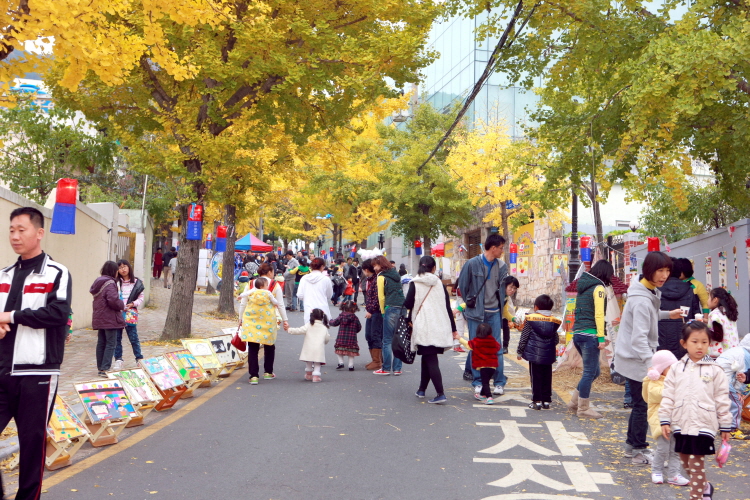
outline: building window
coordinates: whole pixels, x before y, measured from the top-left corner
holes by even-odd
[[[629,228],[630,224],[630,221],[616,220],[616,226],[620,228]]]
[[[466,233],[467,250],[467,254],[468,258],[473,258],[481,253],[481,230],[477,230],[470,232]]]

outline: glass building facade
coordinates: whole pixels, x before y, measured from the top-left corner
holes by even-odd
[[[441,23],[435,23],[430,34],[429,49],[439,53],[438,58],[422,72],[424,77],[419,91],[437,110],[447,110],[458,100],[463,100],[469,93],[484,70],[498,39],[493,37],[481,42],[476,41],[475,33],[477,28],[487,21],[487,13],[472,19],[456,17]],[[538,97],[533,92],[512,86],[504,75],[495,72],[489,79],[466,114],[470,126],[478,120],[486,121],[498,121],[507,125],[511,136],[515,139],[524,136],[522,125],[533,125],[528,112],[538,103]]]

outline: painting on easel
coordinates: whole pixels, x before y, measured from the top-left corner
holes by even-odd
[[[191,380],[196,380],[204,378],[206,374],[202,371],[197,359],[186,349],[165,353],[166,357],[179,373],[183,381],[187,382]]]
[[[118,372],[112,372],[108,373],[109,378],[119,380],[125,389],[132,403],[137,404],[145,404],[160,401],[162,397],[142,368],[126,370]]]
[[[89,434],[89,431],[78,416],[62,398],[57,394],[53,410],[47,429],[48,436],[54,441],[58,443],[73,439],[80,436]]]
[[[211,342],[211,345],[220,363],[225,364],[231,364],[240,361],[239,355],[235,348],[231,345],[232,335],[225,334],[206,339]]]
[[[170,364],[164,356],[158,356],[139,360],[139,362],[146,372],[151,378],[154,383],[160,390],[165,391],[183,384],[183,380],[172,365]]]
[[[138,416],[120,382],[115,380],[105,380],[94,382],[75,384],[75,389],[78,394],[90,420],[94,425],[109,420],[121,420],[129,417],[133,418]]]
[[[183,345],[195,358],[203,369],[206,370],[219,368],[223,363],[220,362],[215,353],[210,342],[206,339],[182,339],[181,341]]]

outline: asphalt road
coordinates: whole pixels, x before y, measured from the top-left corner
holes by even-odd
[[[632,466],[620,455],[621,429],[628,413],[613,410],[601,421],[581,421],[567,413],[559,399],[548,412],[526,409],[528,378],[526,370],[506,357],[510,381],[507,396],[494,407],[476,407],[467,382],[462,381],[460,363],[465,355],[449,353],[440,358],[449,403],[435,406],[413,396],[419,381],[419,359],[399,377],[373,375],[363,367],[369,359],[363,332],[359,340],[363,355],[357,359],[355,372],[337,371],[332,339],[327,348],[328,364],[324,367],[322,384],[303,381],[303,363],[298,360],[303,338],[279,332],[274,380],[250,387],[246,373],[236,374],[172,410],[147,417],[150,425],[126,430],[120,444],[97,450],[87,445],[70,468],[46,474],[45,500],[126,498],[131,499],[383,499],[424,499],[563,500],[575,498],[654,499],[688,498],[688,489],[650,483],[650,468]],[[710,469],[708,478],[717,483],[717,498],[750,499],[750,487],[737,458],[748,453],[744,442],[719,479],[715,464]],[[291,327],[302,324],[301,313],[292,314]],[[137,442],[142,432],[153,433]],[[428,399],[434,395],[434,388],[428,388]],[[175,420],[164,426],[166,418]]]

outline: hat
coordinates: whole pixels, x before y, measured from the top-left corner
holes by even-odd
[[[249,276],[247,271],[242,271],[240,275],[241,276]]]
[[[652,362],[652,366],[648,372],[648,378],[652,380],[658,380],[666,368],[672,365],[678,361],[674,354],[670,351],[666,350],[659,350],[653,355]]]

